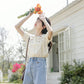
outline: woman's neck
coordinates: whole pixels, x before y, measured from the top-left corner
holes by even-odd
[[[36,30],[35,32],[35,36],[39,36],[42,35],[41,31]]]

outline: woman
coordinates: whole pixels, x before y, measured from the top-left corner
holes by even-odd
[[[28,51],[29,61],[26,65],[26,68],[24,77],[23,84],[46,84],[46,57],[48,56],[48,52],[50,51],[52,44],[51,40],[52,38],[53,30],[51,26],[51,24],[48,18],[44,16],[44,15],[43,13],[39,15],[39,16],[36,21],[34,25],[34,30],[35,28],[34,34],[29,33],[29,32],[27,33],[23,31],[20,29],[23,23],[32,15],[34,14],[32,13],[31,13],[23,19],[16,25],[15,26],[15,27],[18,32],[27,43],[29,38],[30,38],[29,42]]]

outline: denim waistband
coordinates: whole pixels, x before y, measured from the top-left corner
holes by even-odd
[[[30,57],[29,61],[33,61],[40,60],[46,60],[46,58],[44,57]]]

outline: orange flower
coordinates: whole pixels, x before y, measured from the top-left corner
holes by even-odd
[[[41,8],[41,5],[39,4],[38,3],[36,7]]]
[[[43,11],[41,9],[41,5],[39,4],[37,4],[36,8],[35,6],[34,14],[39,13],[37,14],[41,14]]]
[[[40,14],[44,12],[42,10],[37,13]]]
[[[41,5],[40,4],[36,4],[38,5],[36,6],[41,8]]]
[[[37,7],[35,7],[35,11],[37,11]]]
[[[17,17],[20,18],[26,16],[31,12],[35,14],[37,13],[40,14],[44,11],[41,10],[41,5],[39,4],[37,4],[36,7],[35,7],[23,14]]]
[[[36,14],[36,13],[35,9],[33,13]]]

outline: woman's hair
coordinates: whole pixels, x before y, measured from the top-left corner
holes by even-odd
[[[46,27],[43,29],[42,29],[41,33],[44,34],[46,34],[48,32]],[[52,46],[52,42],[50,41],[48,44],[48,48],[49,46],[48,51],[49,52]],[[50,20],[46,17],[45,18],[46,20],[51,27],[51,23]],[[41,19],[42,25],[42,27],[46,25],[44,23]],[[39,18],[40,17],[36,18],[39,19]]]

